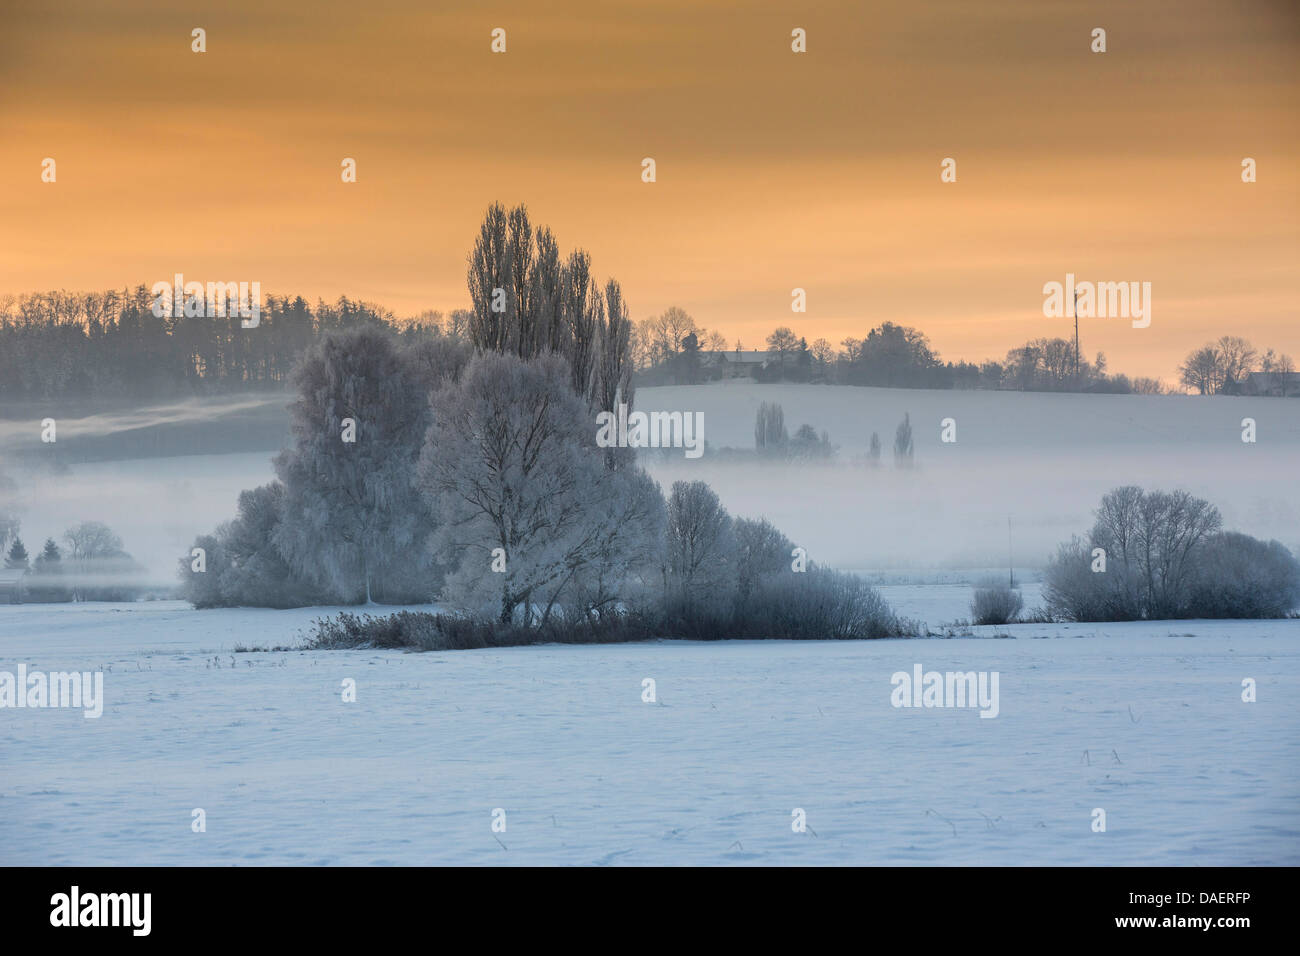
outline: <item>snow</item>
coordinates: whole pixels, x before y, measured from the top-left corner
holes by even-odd
[[[422,654],[375,650],[231,654],[232,645],[292,644],[321,609],[194,611],[178,602],[0,607],[0,669],[105,669],[106,708],[97,721],[60,709],[0,710],[0,864],[909,864],[1294,865],[1300,862],[1300,620],[1252,622],[1197,621],[972,628],[976,638],[864,642],[667,642],[606,646],[552,646]],[[894,709],[889,677],[916,664],[928,669],[1000,672],[1000,716],[982,720],[974,709]],[[897,605],[965,617],[957,592],[896,585],[886,592]],[[791,832],[793,809],[805,809],[810,833]],[[1258,703],[1240,700],[1244,677],[1258,682]],[[1107,833],[1091,832],[1093,808],[1107,811]],[[655,679],[658,702],[642,702],[642,679]],[[205,809],[207,832],[191,832],[192,809]],[[506,832],[491,832],[492,809],[506,810]],[[341,700],[343,679],[356,679],[356,703]]]

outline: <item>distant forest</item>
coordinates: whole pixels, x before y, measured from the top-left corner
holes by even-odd
[[[549,227],[534,228],[523,205],[509,210],[496,203],[488,209],[468,259],[467,284],[472,308],[400,318],[381,306],[342,297],[333,303],[270,294],[262,302],[257,327],[244,328],[238,315],[155,316],[153,292],[143,284],[132,290],[79,293],[62,291],[0,296],[0,403],[59,400],[134,401],[284,388],[296,363],[311,345],[336,332],[376,327],[404,340],[405,345],[447,337],[483,349],[514,352],[526,358],[547,350],[569,355],[576,381],[588,377],[606,345],[597,334],[604,323],[617,330],[614,352],[626,356],[630,376],[623,393],[629,400],[635,386],[699,384],[728,378],[908,388],[1097,392],[1157,394],[1165,390],[1159,380],[1111,373],[1100,351],[1091,361],[1065,338],[1037,338],[983,363],[943,361],[922,331],[887,321],[836,346],[821,337],[811,343],[787,327],[776,328],[756,350],[701,326],[679,306],[633,324],[618,281],[596,282],[589,254],[579,248],[564,256]],[[1191,353],[1177,371],[1183,388],[1202,393],[1300,395],[1300,380],[1290,356],[1258,351],[1242,337],[1226,336]]]
[[[438,334],[418,320],[396,324],[391,313],[372,305],[343,298],[332,304],[317,302],[314,307],[301,297],[265,297],[257,329],[243,329],[235,317],[156,317],[151,309],[155,298],[144,285],[132,290],[85,293],[49,292],[0,299],[0,400],[16,401],[61,398],[110,398],[135,399],[269,389],[283,386],[300,354],[326,333],[365,326],[402,327],[407,335]]]
[[[382,306],[343,297],[332,303],[308,301],[301,296],[266,296],[257,328],[244,329],[238,316],[154,316],[151,290],[142,285],[132,290],[86,293],[52,292],[0,297],[0,400],[12,402],[58,399],[115,399],[125,401],[284,388],[294,365],[307,348],[331,332],[375,326],[409,341],[434,338],[475,339],[474,323],[491,315],[477,294],[474,309],[399,318]],[[1135,392],[1159,392],[1158,381],[1107,374],[1104,356],[1075,363],[1072,342],[1042,338],[1010,351],[1004,361],[943,363],[921,331],[885,321],[861,339],[847,339],[835,350],[822,338],[810,345],[787,328],[777,329],[758,350],[743,352],[749,362],[742,372],[760,382],[815,382],[893,387]],[[699,327],[685,311],[675,307],[642,321],[629,329],[636,384],[697,384],[733,376],[742,369],[721,359],[733,354],[719,334]]]

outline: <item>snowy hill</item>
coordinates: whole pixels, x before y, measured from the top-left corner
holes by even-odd
[[[1062,394],[730,383],[710,386],[646,388],[636,394],[638,409],[703,412],[709,450],[725,446],[752,449],[755,413],[761,401],[781,403],[789,433],[806,422],[841,446],[836,467],[735,463],[706,454],[696,462],[675,453],[646,459],[652,473],[664,484],[680,478],[708,480],[735,514],[767,517],[818,558],[848,570],[1006,568],[1009,547],[1017,567],[1040,567],[1059,542],[1090,527],[1092,510],[1104,492],[1120,484],[1185,488],[1220,507],[1226,526],[1300,549],[1300,401],[1262,398]],[[915,469],[900,472],[891,466],[894,430],[909,413],[915,441]],[[884,449],[881,468],[872,469],[863,461],[872,431],[878,432]],[[1241,420],[1256,420],[1257,442],[1243,444]],[[956,443],[939,440],[944,418],[955,419]]]

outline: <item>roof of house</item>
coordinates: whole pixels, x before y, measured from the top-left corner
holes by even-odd
[[[0,568],[0,585],[11,584],[16,583],[24,577],[27,573],[26,569],[10,569]]]
[[[1245,379],[1255,384],[1267,386],[1279,383],[1284,380],[1289,383],[1300,382],[1300,372],[1289,372],[1285,373],[1256,371],[1248,374]]]
[[[701,354],[711,362],[722,361],[744,363],[753,363],[760,364],[766,362],[770,357],[768,351],[752,350],[727,350],[723,351],[705,351]]]

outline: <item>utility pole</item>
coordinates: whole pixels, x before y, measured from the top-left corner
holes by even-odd
[[[1080,356],[1079,338],[1078,318],[1078,290],[1074,289],[1074,342],[1075,350],[1074,373],[1076,388],[1079,384]]]
[[[1011,517],[1012,516],[1008,515],[1008,546],[1009,568],[1009,587],[1014,589],[1013,561],[1012,544]]]

